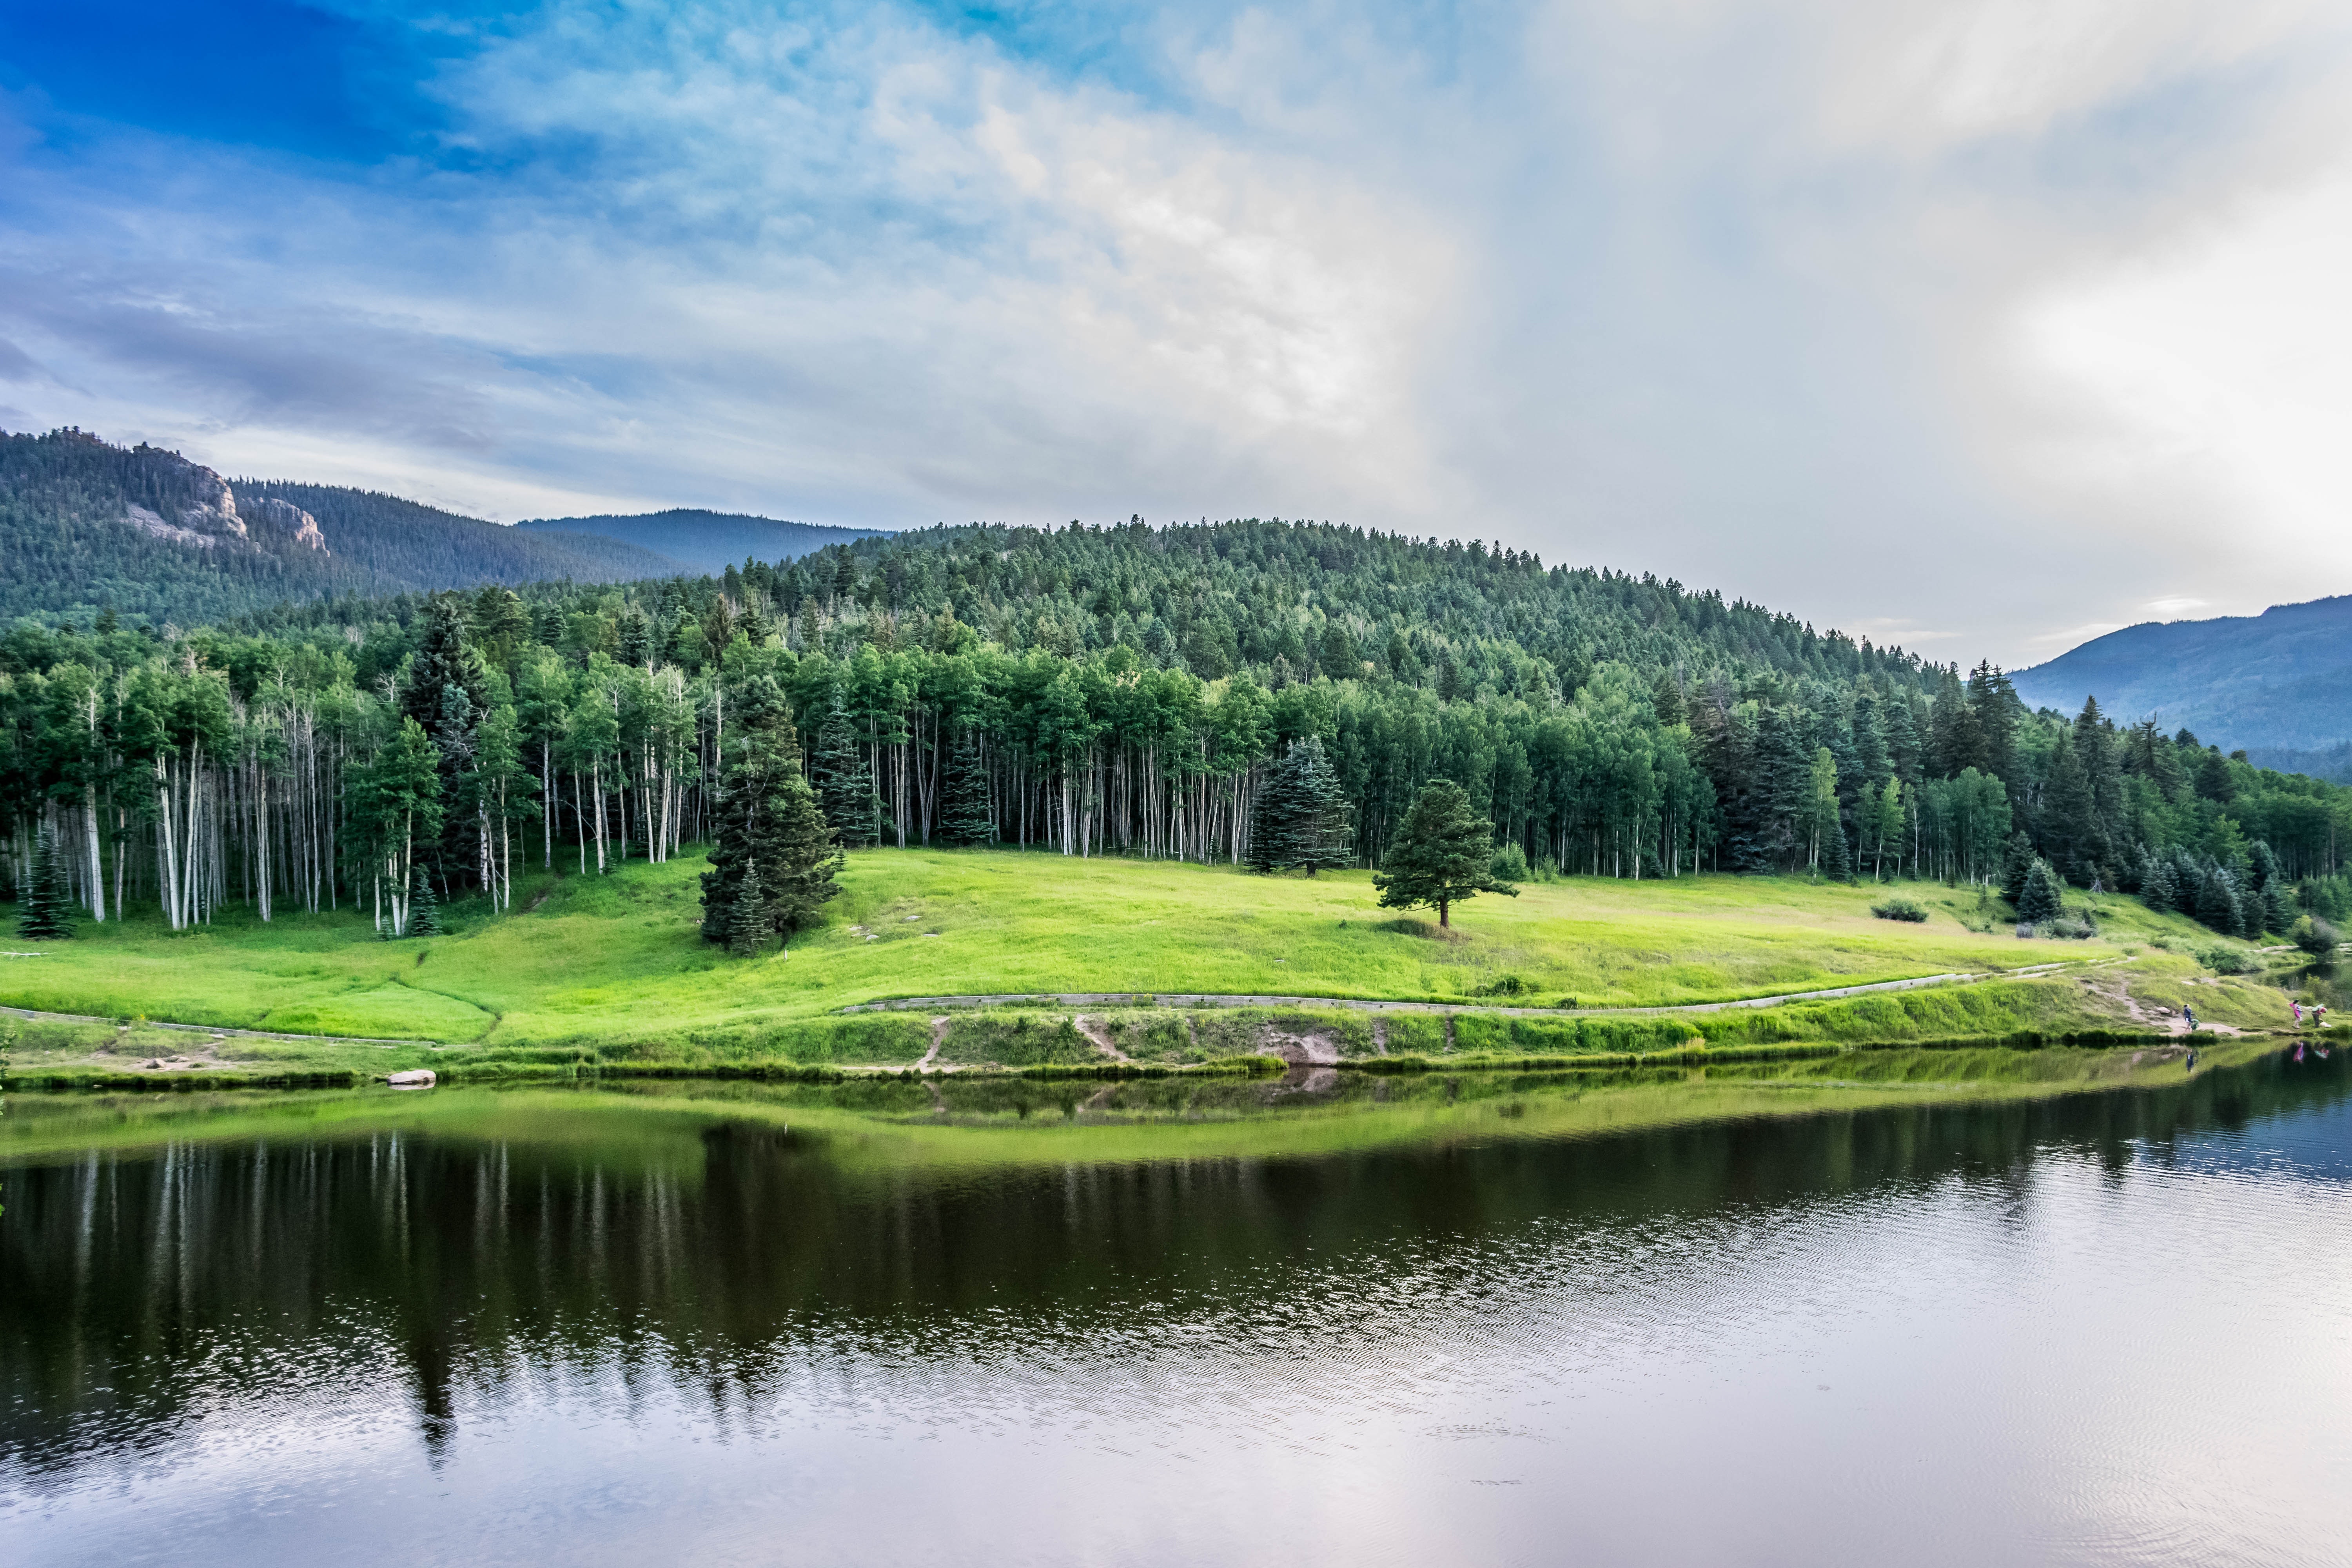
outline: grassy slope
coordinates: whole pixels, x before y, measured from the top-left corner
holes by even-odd
[[[919,1019],[893,1015],[810,1026],[841,1005],[889,996],[1044,991],[1187,991],[1475,1002],[1507,974],[1530,989],[1504,1000],[1542,1004],[1574,995],[1584,1007],[1700,1002],[1930,974],[2119,955],[2154,937],[2210,947],[2216,939],[2124,900],[2107,900],[2105,941],[2031,944],[1968,929],[1983,919],[1972,895],[1906,888],[1935,912],[1924,926],[1873,920],[1873,890],[1781,879],[1709,878],[1659,884],[1583,879],[1528,886],[1519,899],[1481,898],[1459,909],[1453,934],[1376,910],[1365,873],[1266,879],[1217,868],[1005,853],[881,850],[853,856],[827,921],[781,954],[736,960],[698,940],[695,857],[597,877],[541,878],[524,888],[518,912],[498,920],[458,908],[448,936],[383,943],[359,916],[284,916],[269,926],[233,914],[210,930],[173,935],[152,921],[89,927],[36,959],[0,960],[0,1003],[38,1009],[268,1029],[534,1047],[677,1042],[843,1060],[908,1060],[928,1044]],[[2045,984],[2021,1013],[2023,982],[1705,1017],[1705,1032],[1727,1041],[1848,1037],[1883,1027],[1904,1038],[2049,1025],[2082,1015],[2073,991]],[[2220,1021],[2266,1022],[2258,998],[2216,996],[2199,1005]],[[2176,990],[2195,966],[2156,959]]]

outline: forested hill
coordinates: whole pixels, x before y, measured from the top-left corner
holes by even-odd
[[[2109,711],[2132,718],[2152,716],[2167,728],[2186,727],[2211,743],[2285,760],[2285,752],[2325,752],[2352,742],[2352,595],[2272,607],[2260,616],[2143,624],[2101,637],[2012,679],[2023,700],[2072,712],[2093,692]]]
[[[279,602],[560,579],[604,582],[677,574],[683,564],[614,539],[546,532],[530,534],[371,491],[277,481],[234,480],[160,447],[118,447],[78,429],[42,436],[0,433],[0,620],[25,616],[84,623],[107,609],[129,619],[191,624],[248,613]]]
[[[694,509],[674,509],[648,514],[621,516],[604,515],[523,521],[514,526],[525,531],[593,535],[632,544],[713,574],[747,562],[776,563],[798,558],[828,545],[883,535],[886,531],[824,526]]]
[[[952,610],[959,620],[1007,647],[1073,654],[1123,645],[1213,680],[1246,668],[1276,685],[1322,675],[1333,679],[1388,677],[1459,700],[1483,692],[1535,697],[1580,686],[1608,660],[1690,681],[1777,676],[1799,682],[1873,679],[1929,689],[1946,675],[1912,655],[1809,626],[1793,616],[1657,578],[1543,564],[1538,556],[1476,542],[1423,540],[1325,524],[1256,520],[1153,529],[1139,521],[1102,529],[941,528],[865,540],[755,577],[751,585],[812,625],[862,626]]]
[[[2263,770],[2147,722],[2119,726],[2091,703],[2071,717],[2029,710],[1998,668],[1937,666],[1672,582],[1559,566],[1480,543],[1397,539],[1344,527],[1250,521],[1195,527],[944,528],[867,540],[705,577],[295,604],[174,637],[123,628],[13,626],[0,645],[0,874],[34,877],[46,844],[89,904],[157,901],[180,923],[227,901],[390,900],[395,923],[415,871],[446,897],[502,899],[517,856],[594,868],[709,838],[741,745],[804,773],[843,845],[1007,842],[1074,853],[1249,862],[1259,805],[1297,745],[1321,743],[1358,864],[1379,865],[1423,789],[1450,779],[1492,830],[1496,874],[1677,878],[1699,869],[1983,881],[2008,890],[2027,920],[2051,920],[2063,882],[2131,891],[2242,937],[2344,912],[2352,792]]]

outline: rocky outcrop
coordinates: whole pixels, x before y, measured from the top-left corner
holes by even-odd
[[[154,537],[197,548],[213,549],[222,542],[218,533],[194,530],[169,521],[151,509],[134,504],[128,506],[125,521],[135,528]]]
[[[173,521],[180,530],[210,537],[218,542],[252,542],[229,485],[216,472],[173,453],[154,453],[154,459],[163,470],[162,482],[180,497]]]
[[[328,553],[325,537],[311,513],[282,499],[264,497],[241,506],[228,483],[216,472],[174,454],[142,447],[137,455],[155,466],[149,488],[154,497],[169,496],[168,512],[136,503],[128,504],[124,521],[153,537],[198,549],[246,549],[268,552],[308,551]]]
[[[314,516],[283,499],[265,497],[245,503],[242,515],[272,542],[329,553],[324,537]]]

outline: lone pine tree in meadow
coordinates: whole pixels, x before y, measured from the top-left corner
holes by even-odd
[[[1311,877],[1318,869],[1344,868],[1351,860],[1344,793],[1318,740],[1312,736],[1296,742],[1265,774],[1254,807],[1248,863],[1255,871],[1268,872],[1288,868],[1303,868]]]
[[[993,842],[996,837],[990,802],[986,770],[976,732],[968,727],[959,735],[949,761],[941,801],[940,834],[946,843],[961,846],[984,846]]]
[[[799,749],[786,700],[772,678],[761,676],[744,682],[734,697],[717,805],[715,843],[709,858],[714,869],[701,875],[704,939],[745,952],[788,934],[812,920],[823,903],[836,895],[841,855],[817,801],[799,766]]]
[[[1374,879],[1381,908],[1435,907],[1442,929],[1450,926],[1450,904],[1485,891],[1517,897],[1517,888],[1492,876],[1493,835],[1461,786],[1448,779],[1432,779],[1423,786],[1408,811]]]
[[[62,868],[56,854],[54,836],[45,831],[36,840],[30,873],[20,891],[16,934],[34,940],[58,940],[72,937],[71,903]]]

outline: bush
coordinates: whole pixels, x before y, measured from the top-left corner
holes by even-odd
[[[2063,918],[2049,922],[2041,929],[2041,934],[2050,938],[2061,940],[2087,940],[2097,935],[2096,927],[2087,919]]]
[[[1924,923],[1928,918],[1927,910],[1914,901],[1901,897],[1893,897],[1872,906],[1871,912],[1878,919],[1917,923]]]
[[[2316,916],[2310,916],[2296,923],[2292,939],[2300,949],[2314,957],[2324,959],[2332,957],[2341,940],[2341,934],[2335,926]]]
[[[1498,976],[1483,988],[1486,994],[1514,996],[1523,995],[1531,992],[1534,988],[1519,975],[1509,972]]]
[[[1514,841],[1504,846],[1494,853],[1490,865],[1491,875],[1496,881],[1516,882],[1528,879],[1529,867],[1524,852],[1517,842]]]
[[[2236,974],[2245,972],[2249,965],[2243,955],[2235,950],[2217,948],[2197,952],[2196,957],[2201,965],[2218,974]]]

